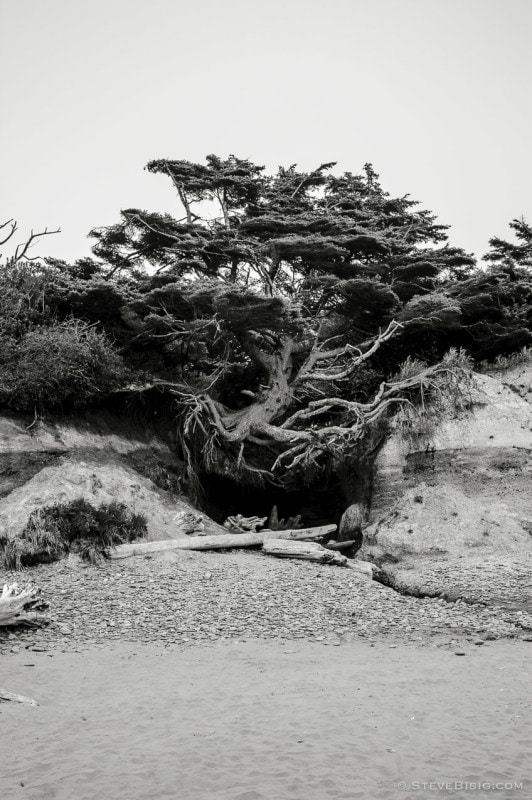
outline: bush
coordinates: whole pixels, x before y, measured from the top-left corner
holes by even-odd
[[[8,569],[19,569],[23,566],[30,566],[38,563],[56,561],[68,552],[78,552],[83,559],[95,563],[109,556],[109,550],[119,544],[130,542],[147,534],[147,520],[143,515],[130,512],[124,503],[112,502],[96,508],[82,498],[67,504],[61,503],[35,510],[31,515],[25,528],[19,537],[11,538],[7,536],[0,538],[0,564]]]
[[[9,261],[0,265],[0,336],[11,336],[19,338],[33,326],[50,323],[52,314],[48,304],[48,295],[57,280],[57,275],[51,270],[41,264]]]
[[[79,407],[98,396],[104,396],[125,381],[126,370],[121,358],[106,336],[85,323],[73,319],[29,330],[19,340],[4,336],[0,342],[0,403],[20,411],[47,410],[61,409],[65,406]]]

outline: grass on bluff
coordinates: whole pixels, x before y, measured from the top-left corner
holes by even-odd
[[[57,560],[70,552],[78,552],[81,558],[94,564],[107,557],[111,549],[117,545],[130,542],[147,535],[147,520],[143,515],[131,512],[125,504],[116,501],[96,507],[83,499],[78,499],[66,504],[60,503],[35,510],[30,516],[27,525],[19,536],[11,537],[7,535],[0,536],[0,566],[9,569],[19,569],[23,567]]]

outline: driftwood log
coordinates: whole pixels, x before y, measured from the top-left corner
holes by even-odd
[[[324,564],[328,564],[340,566],[347,566],[348,559],[341,554],[322,547],[319,543],[302,541],[293,541],[277,538],[265,541],[263,545],[263,552],[269,555],[284,558],[302,559]]]
[[[280,531],[273,531],[265,530],[253,533],[230,533],[225,535],[207,536],[192,536],[169,540],[136,543],[120,545],[110,552],[110,559],[120,559],[135,556],[140,556],[155,552],[184,549],[189,550],[204,550],[227,549],[246,547],[256,547],[260,546],[269,539],[310,540],[314,540],[329,536],[336,531],[336,525],[332,524],[319,527]]]
[[[358,544],[358,540],[351,539],[353,540],[340,541],[336,541],[332,540],[326,543],[326,547],[331,550],[338,551],[342,551],[347,550],[354,546]]]
[[[46,607],[40,596],[40,589],[31,585],[20,588],[17,584],[4,585],[0,600],[0,626],[37,625],[48,621],[45,615],[41,613]]]

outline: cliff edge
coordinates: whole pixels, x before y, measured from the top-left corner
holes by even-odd
[[[532,499],[531,486],[532,461],[532,363],[528,362],[485,374],[474,374],[469,410],[440,422],[430,436],[418,441],[405,439],[397,430],[388,439],[376,460],[371,511],[360,555],[377,563],[382,568],[381,579],[406,594],[436,595],[473,601],[494,602],[513,607],[531,608]]]

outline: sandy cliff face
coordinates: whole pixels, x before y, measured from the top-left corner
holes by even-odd
[[[102,422],[38,423],[28,430],[22,419],[14,416],[0,416],[0,533],[19,534],[24,527],[31,512],[41,506],[83,498],[97,506],[113,500],[127,504],[131,510],[144,514],[148,520],[149,537],[155,539],[172,538],[175,534],[175,514],[193,511],[187,500],[161,488],[154,481],[164,485],[164,479],[171,480],[176,466],[175,459],[167,445],[156,436],[134,428],[119,434],[113,433],[111,426]]]
[[[457,593],[449,574],[467,572],[466,564],[495,562],[504,570],[530,559],[532,539],[532,364],[521,364],[508,370],[475,376],[471,410],[455,418],[444,420],[429,439],[416,445],[405,441],[395,432],[386,443],[376,462],[372,506],[361,555],[382,564],[392,583],[402,589],[432,593]],[[435,564],[440,578],[432,581]],[[470,580],[471,586],[480,573],[474,572]],[[468,578],[464,573],[460,583],[467,584]]]

